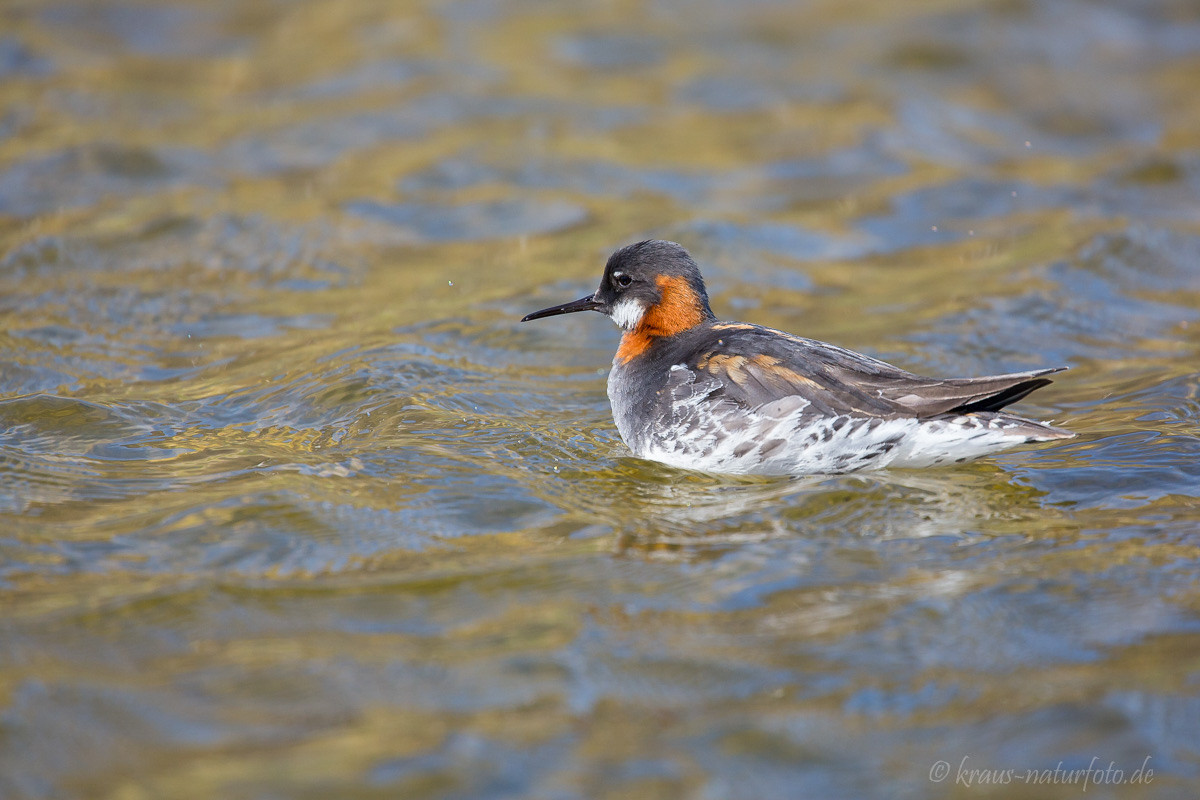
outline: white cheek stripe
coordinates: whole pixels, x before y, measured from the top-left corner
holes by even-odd
[[[644,304],[634,298],[623,298],[614,305],[610,317],[618,326],[625,330],[633,330],[641,320],[647,310]]]

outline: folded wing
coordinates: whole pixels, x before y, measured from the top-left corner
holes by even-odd
[[[873,358],[821,342],[755,326],[739,326],[726,332],[715,329],[720,335],[719,346],[703,349],[691,365],[697,384],[707,386],[713,396],[721,395],[743,407],[757,408],[785,397],[798,396],[812,404],[812,412],[835,416],[842,414],[885,418],[900,416],[926,418],[942,415],[997,411],[1052,382],[1043,376],[1062,371],[1062,367],[975,378],[942,379],[915,375]]]

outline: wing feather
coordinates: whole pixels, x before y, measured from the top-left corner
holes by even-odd
[[[745,408],[758,408],[786,397],[799,396],[812,405],[814,413],[876,417],[915,416],[919,418],[998,410],[1052,382],[1043,376],[1064,370],[1060,367],[984,377],[944,379],[917,375],[872,358],[821,342],[757,326],[713,327],[719,338],[703,349],[693,365],[696,384],[710,394],[720,394]]]

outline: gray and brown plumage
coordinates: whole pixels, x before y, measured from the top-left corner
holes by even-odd
[[[651,239],[620,249],[610,256],[598,291],[582,299],[529,314],[522,321],[587,310],[604,312],[625,331],[609,374],[608,391],[618,431],[635,455],[680,467],[726,473],[794,474],[837,473],[889,466],[920,467],[972,459],[1016,445],[1074,437],[1071,432],[1002,412],[1003,408],[1051,382],[1046,376],[1065,367],[975,378],[934,378],[917,375],[850,350],[757,325],[718,321],[712,312],[698,266],[679,244]]]

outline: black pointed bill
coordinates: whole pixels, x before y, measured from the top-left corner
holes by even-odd
[[[523,317],[521,321],[524,322],[547,317],[590,310],[599,310],[604,307],[603,303],[596,300],[593,294],[578,300],[532,312]]]

